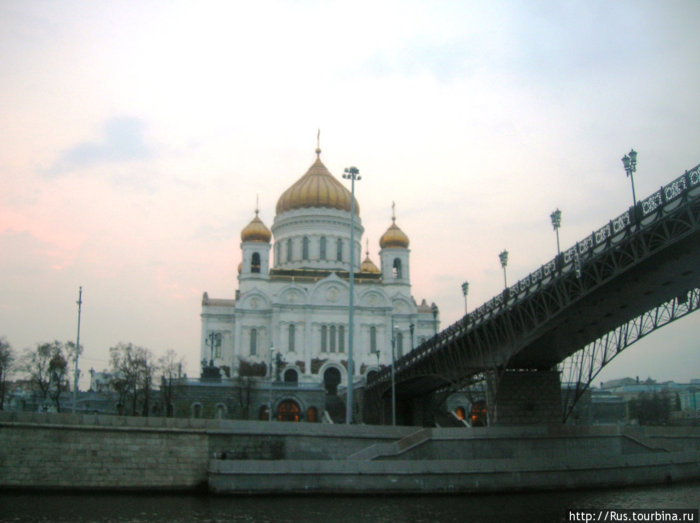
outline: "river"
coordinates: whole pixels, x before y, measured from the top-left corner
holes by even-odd
[[[0,522],[65,523],[96,522],[143,523],[187,522],[216,523],[231,522],[280,523],[284,522],[307,523],[338,523],[362,521],[367,523],[410,522],[420,523],[449,522],[485,523],[490,522],[562,522],[568,509],[643,508],[659,509],[680,508],[700,509],[700,482],[679,484],[645,487],[509,494],[404,496],[290,496],[222,497],[186,494],[69,494],[50,492],[26,492],[8,491],[0,492]]]

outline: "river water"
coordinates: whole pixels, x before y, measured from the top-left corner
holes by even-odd
[[[223,497],[185,494],[71,494],[6,491],[0,493],[0,522],[67,523],[94,522],[142,523],[189,522],[208,523],[233,522],[277,523],[286,522],[304,523],[385,522],[411,522],[422,523],[445,522],[552,522],[565,521],[564,516],[569,509],[641,509],[700,508],[700,482],[662,486],[512,494],[404,496],[292,496]]]

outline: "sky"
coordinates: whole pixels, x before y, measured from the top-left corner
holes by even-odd
[[[619,159],[633,147],[639,154],[635,185],[639,200],[700,162],[700,66],[700,1],[406,1],[168,2],[3,0],[0,6],[0,332],[18,352],[51,340],[76,340],[79,286],[83,288],[80,340],[83,347],[82,370],[108,368],[110,347],[122,342],[148,347],[158,356],[173,348],[185,361],[189,375],[198,375],[201,297],[232,298],[236,291],[241,229],[253,218],[257,200],[264,224],[272,226],[277,198],[313,164],[319,128],[323,163],[338,177],[348,165],[357,166],[363,179],[355,186],[370,257],[378,264],[379,238],[391,223],[392,202],[396,202],[396,223],[410,237],[412,290],[416,299],[438,303],[443,328],[465,314],[461,283],[469,281],[468,309],[475,308],[502,290],[503,275],[497,254],[509,250],[508,282],[522,278],[556,255],[556,241],[549,216],[556,207],[562,210],[561,243],[565,249],[628,209],[632,188]],[[628,376],[683,381],[700,377],[700,317],[688,316],[630,347],[601,373],[599,380]]]

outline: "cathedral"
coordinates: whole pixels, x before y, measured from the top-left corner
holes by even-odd
[[[233,298],[213,298],[203,294],[201,320],[202,380],[236,380],[247,379],[257,394],[248,395],[246,413],[249,418],[318,421],[325,415],[339,420],[343,408],[336,394],[347,389],[348,383],[359,389],[371,373],[406,354],[438,331],[438,308],[422,300],[419,305],[411,294],[409,237],[398,226],[393,208],[392,220],[379,242],[379,267],[370,259],[368,250],[361,256],[363,228],[358,201],[351,205],[352,194],[321,162],[321,150],[317,147],[315,160],[306,173],[281,194],[276,205],[276,213],[270,229],[259,217],[259,209],[241,232],[241,262],[238,267],[238,287]],[[351,261],[354,286],[353,355],[355,376],[348,376],[350,267]]]

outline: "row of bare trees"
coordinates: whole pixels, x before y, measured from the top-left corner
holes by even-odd
[[[119,411],[124,414],[149,416],[156,401],[164,406],[163,414],[172,415],[172,404],[175,398],[177,379],[181,376],[183,362],[171,348],[157,362],[149,349],[128,343],[120,343],[110,349],[110,386],[117,397]],[[0,410],[4,410],[4,406],[8,391],[9,376],[14,373],[23,375],[36,395],[41,405],[53,404],[57,412],[61,412],[61,394],[70,391],[70,379],[76,355],[76,348],[73,342],[62,343],[58,341],[38,344],[34,350],[26,349],[19,359],[6,338],[0,338]],[[154,387],[160,377],[159,398]]]

